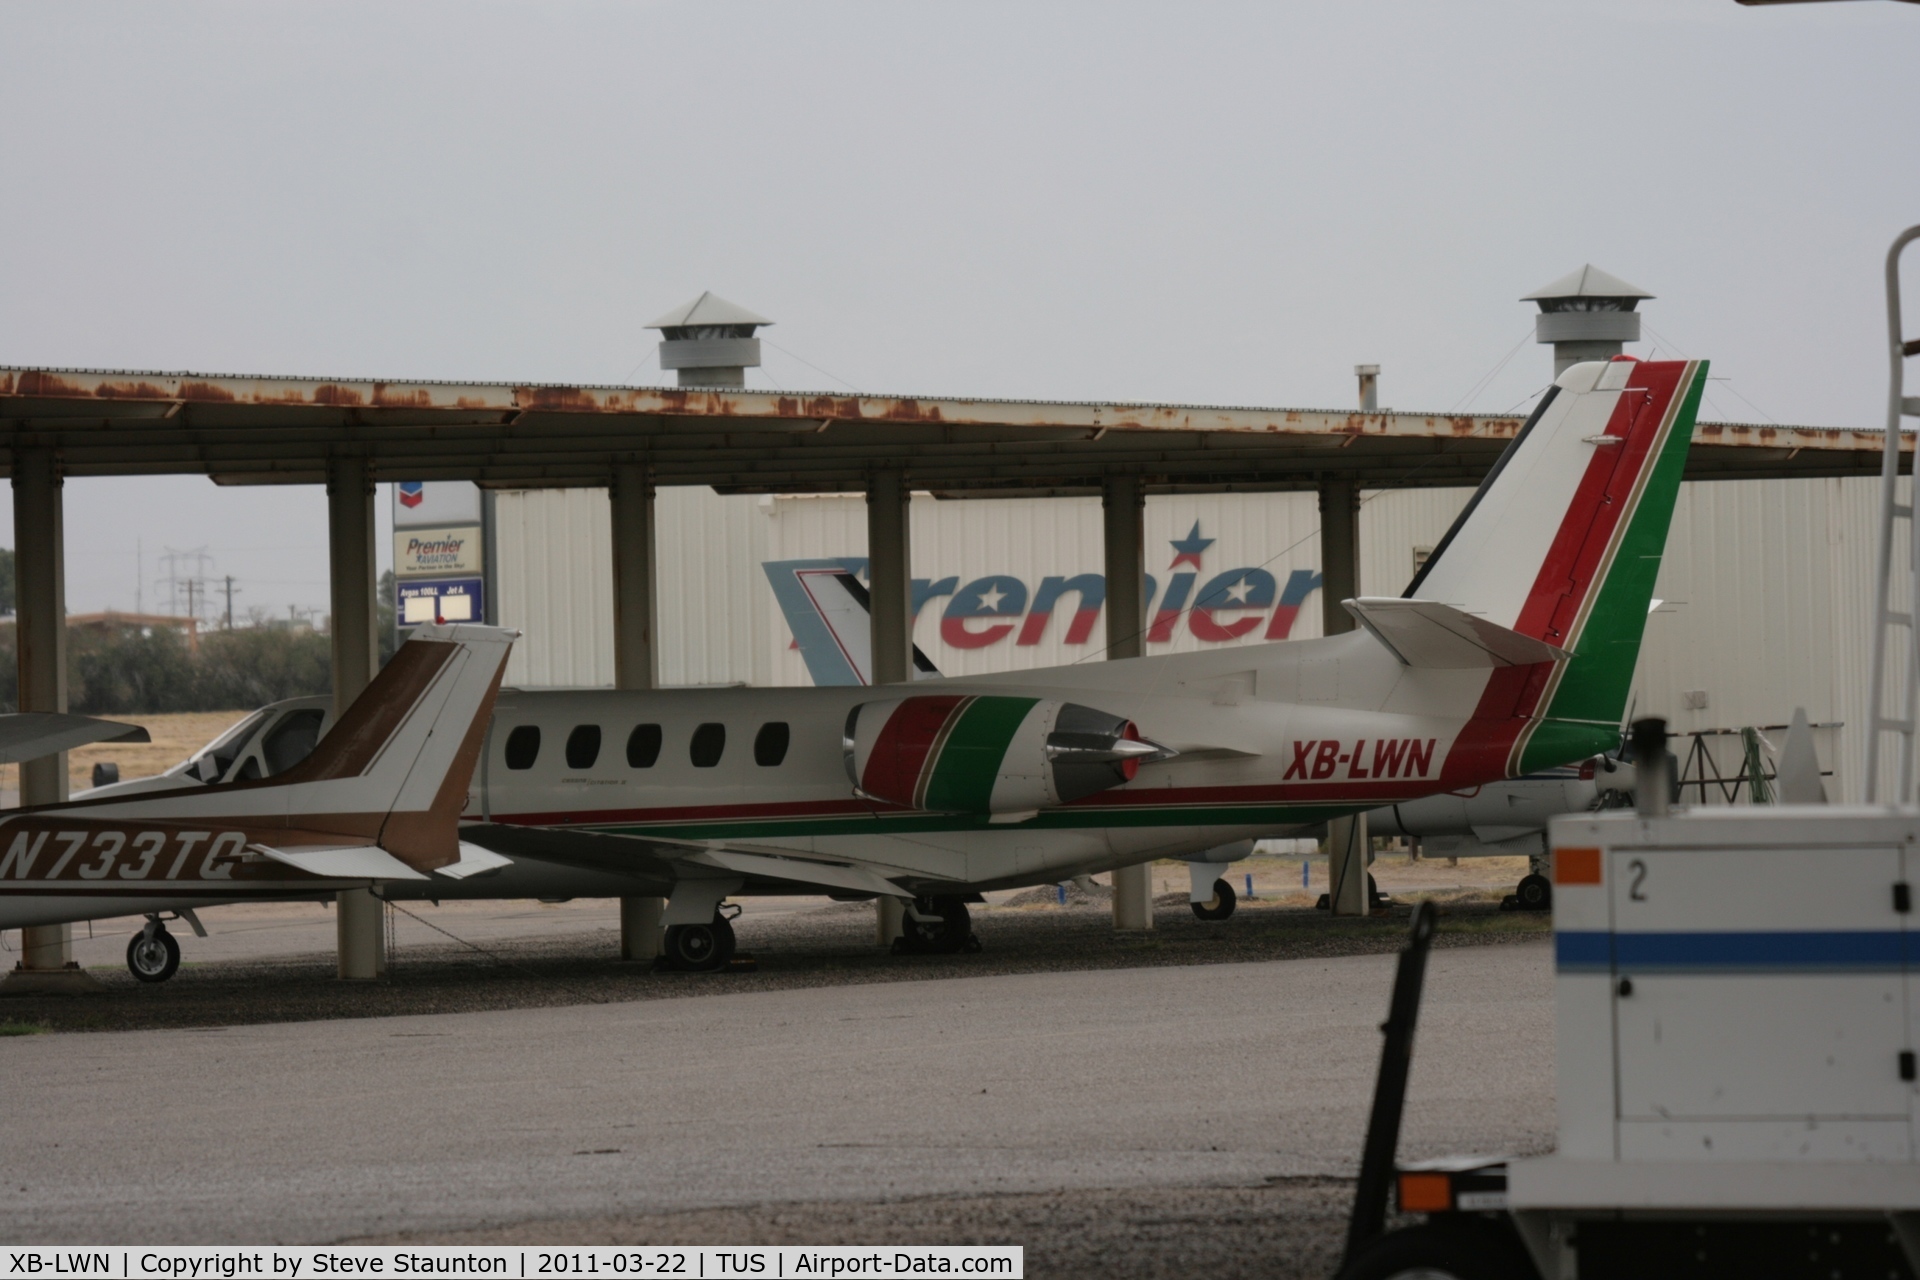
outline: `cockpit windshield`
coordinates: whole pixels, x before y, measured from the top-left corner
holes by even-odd
[[[249,716],[230,728],[182,764],[169,772],[186,772],[204,782],[215,782],[226,774],[270,715],[271,709],[264,709]]]

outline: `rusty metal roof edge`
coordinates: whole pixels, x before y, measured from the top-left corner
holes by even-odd
[[[152,379],[180,382],[314,385],[347,389],[368,388],[367,398],[357,405],[321,402],[310,407],[415,408],[475,409],[488,406],[455,403],[419,405],[373,403],[373,388],[449,388],[514,394],[521,390],[620,394],[659,393],[675,398],[699,399],[717,395],[736,400],[751,397],[814,403],[840,401],[1052,407],[1121,412],[1132,410],[1236,413],[1285,416],[1462,420],[1519,424],[1525,415],[1511,413],[1485,414],[1459,411],[1377,410],[1113,400],[1103,401],[899,393],[718,388],[686,388],[646,384],[558,383],[275,375],[186,371],[104,369],[60,366],[0,365],[0,400],[30,394],[14,391],[17,374],[62,375],[114,381]],[[1788,433],[1883,435],[1883,428],[1697,420],[1695,428],[1759,434]],[[567,410],[561,405],[523,405],[511,400],[498,408]],[[128,401],[176,398],[128,395]],[[253,400],[252,404],[270,408],[277,402]],[[886,421],[885,413],[867,420]],[[760,416],[735,413],[715,416]],[[695,409],[688,416],[705,416]],[[49,399],[76,398],[47,395]]]
[[[524,389],[618,393],[649,392],[695,395],[757,396],[770,399],[936,402],[994,405],[1026,405],[1102,409],[1190,410],[1269,414],[1305,414],[1364,417],[1475,418],[1491,421],[1524,421],[1525,414],[1333,408],[1128,400],[1076,400],[1049,398],[831,390],[730,388],[576,382],[490,381],[420,378],[383,378],[227,373],[181,370],[136,370],[0,364],[0,379],[23,373],[82,376],[95,379],[308,384],[347,387],[428,387],[513,391]],[[0,388],[0,397],[21,394]]]

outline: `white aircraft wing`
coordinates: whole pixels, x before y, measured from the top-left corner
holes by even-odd
[[[39,758],[98,742],[150,742],[148,731],[139,726],[67,713],[24,712],[0,715],[0,763],[12,763]]]
[[[742,852],[729,849],[710,849],[688,860],[751,876],[862,893],[902,897],[913,896],[898,885],[872,870],[856,864]]]

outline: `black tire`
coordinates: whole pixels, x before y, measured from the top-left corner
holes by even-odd
[[[126,959],[129,970],[138,981],[151,984],[165,982],[175,974],[181,961],[181,953],[178,943],[166,929],[160,927],[150,934],[145,930],[133,936],[128,945]]]
[[[1337,1280],[1472,1280],[1538,1280],[1538,1275],[1510,1224],[1484,1219],[1446,1217],[1386,1234],[1369,1244],[1338,1276]]]
[[[1229,883],[1223,879],[1216,879],[1213,884],[1214,898],[1209,902],[1190,902],[1193,914],[1199,919],[1205,921],[1223,921],[1231,917],[1237,905],[1237,896]]]
[[[665,955],[675,967],[692,971],[713,971],[724,967],[735,954],[737,943],[730,922],[717,913],[712,921],[704,925],[680,925],[667,928],[664,940]]]
[[[909,914],[903,917],[902,938],[908,951],[923,954],[952,954],[963,950],[972,934],[970,915],[964,899],[952,896],[915,899],[913,907],[923,915],[934,916],[937,920],[916,920]]]
[[[1516,890],[1516,896],[1520,909],[1534,911],[1550,910],[1552,903],[1552,889],[1550,881],[1545,877],[1538,874],[1529,874],[1520,881]]]

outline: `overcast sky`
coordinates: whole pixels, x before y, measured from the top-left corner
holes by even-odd
[[[753,385],[969,395],[1311,406],[1350,404],[1355,362],[1381,363],[1383,405],[1503,411],[1525,403],[1551,371],[1519,296],[1588,260],[1655,293],[1639,352],[1711,357],[1708,417],[1878,427],[1886,393],[1880,266],[1889,238],[1920,215],[1920,7],[1876,1],[1751,9],[1727,0],[1479,0],[1294,4],[393,3],[15,4],[0,7],[0,364],[484,380],[660,382],[646,322],[706,288],[777,320]],[[246,605],[326,607],[324,495],[316,488],[234,490],[182,478],[68,482],[69,608],[133,607],[141,543],[151,609],[161,549],[204,547]]]

